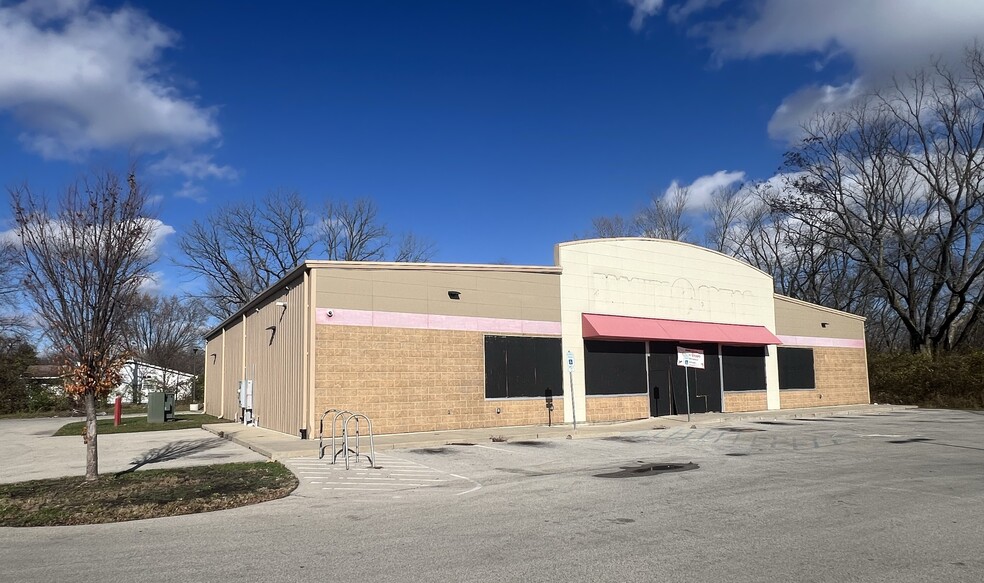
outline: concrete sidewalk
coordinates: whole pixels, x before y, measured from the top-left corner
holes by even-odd
[[[651,418],[626,422],[578,424],[576,431],[570,424],[556,424],[552,426],[522,426],[467,429],[413,433],[375,435],[373,439],[375,450],[385,450],[440,446],[457,443],[484,443],[502,438],[507,441],[537,439],[575,439],[608,437],[628,433],[688,425],[686,415]],[[201,426],[206,430],[276,461],[293,458],[317,456],[319,445],[317,432],[308,440],[266,429],[231,423],[220,423]],[[698,427],[734,422],[823,417],[827,416],[877,414],[917,408],[912,406],[886,405],[852,405],[744,413],[709,413],[692,415],[689,424]],[[330,432],[324,436],[326,444],[330,444]],[[363,435],[363,448],[368,443]]]

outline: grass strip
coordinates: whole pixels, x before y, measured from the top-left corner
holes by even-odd
[[[122,418],[120,426],[114,426],[112,418],[106,418],[97,419],[97,434],[108,434],[200,428],[204,424],[227,422],[227,420],[204,414],[187,414],[185,415],[176,415],[175,420],[164,423],[147,423],[147,416],[129,417]],[[53,436],[69,436],[80,435],[84,429],[85,421],[67,423],[55,432]]]
[[[87,482],[80,476],[6,484],[0,484],[0,527],[83,525],[173,516],[233,508],[283,498],[298,486],[297,478],[282,464],[274,462],[248,462],[153,470],[101,476],[96,482]]]

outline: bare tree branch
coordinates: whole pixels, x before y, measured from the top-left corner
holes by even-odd
[[[650,205],[644,208],[636,217],[635,221],[637,230],[642,236],[656,238],[680,241],[686,241],[691,228],[689,224],[684,220],[684,216],[690,195],[689,188],[675,185],[664,194],[653,197]]]
[[[393,261],[400,262],[428,262],[433,258],[436,248],[436,244],[432,241],[423,238],[411,232],[407,232],[401,237],[393,259]]]
[[[291,269],[308,257],[315,245],[309,235],[310,222],[304,201],[296,192],[279,190],[271,193],[258,202],[252,201],[231,205],[221,208],[201,222],[195,221],[178,242],[182,255],[178,265],[203,278],[206,285],[201,297],[210,314],[221,319],[233,314],[253,297],[274,283]]]
[[[353,202],[341,201],[327,201],[319,228],[319,235],[328,259],[346,261],[378,261],[384,258],[386,249],[390,242],[390,236],[385,226],[378,219],[378,210],[372,199],[360,198]]]
[[[844,252],[876,280],[881,297],[907,332],[910,350],[932,353],[957,347],[966,340],[969,327],[978,320],[984,298],[984,200],[981,188],[984,183],[984,53],[976,46],[968,50],[964,67],[956,71],[939,63],[897,83],[893,89],[872,95],[849,110],[821,115],[806,128],[807,136],[787,157],[793,192],[775,200],[774,207],[844,246]]]

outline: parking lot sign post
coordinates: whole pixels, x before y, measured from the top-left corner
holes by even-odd
[[[573,429],[577,430],[576,421],[576,412],[574,396],[573,374],[574,368],[574,355],[572,351],[568,351],[566,357],[569,375],[571,408],[573,424]]]
[[[689,368],[695,368],[704,369],[704,350],[682,347],[677,347],[678,358],[677,365],[685,367],[685,380],[687,413],[687,421],[690,422],[691,418],[691,408],[689,392]]]

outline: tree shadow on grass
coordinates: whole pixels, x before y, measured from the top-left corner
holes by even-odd
[[[215,448],[222,444],[223,440],[216,438],[208,439],[175,441],[158,448],[151,449],[140,456],[131,460],[131,467],[116,473],[117,477],[134,471],[145,465],[175,460]]]

